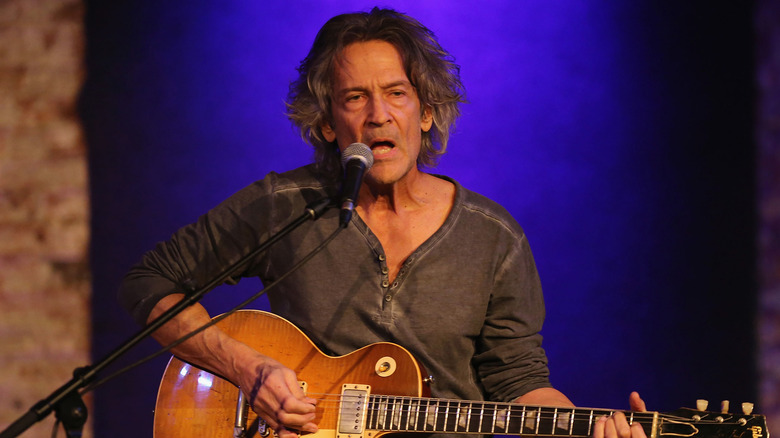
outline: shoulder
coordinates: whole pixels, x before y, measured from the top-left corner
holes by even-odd
[[[337,186],[338,181],[328,177],[319,172],[316,165],[311,164],[300,167],[281,173],[271,172],[262,179],[253,184],[263,186],[274,192],[280,192],[292,190],[311,189],[324,189]]]
[[[491,227],[495,227],[512,234],[519,238],[524,236],[524,232],[522,228],[509,211],[497,202],[481,194],[466,188],[456,181],[448,177],[438,176],[441,178],[451,182],[455,187],[456,193],[453,211],[459,211],[461,215],[465,215],[465,219],[469,221],[475,221],[484,226]]]
[[[338,184],[318,173],[313,165],[308,165],[280,173],[270,172],[264,177],[242,188],[210,210],[208,215],[215,220],[238,218],[247,218],[256,222],[259,217],[270,217],[274,222],[285,221],[303,211],[305,207],[311,203],[327,197],[333,200],[338,192]]]
[[[279,173],[271,171],[262,178],[241,189],[229,198],[233,200],[250,201],[265,197],[290,196],[296,196],[301,193],[305,194],[309,193],[330,196],[334,194],[338,187],[338,182],[319,173],[315,165],[311,164]]]

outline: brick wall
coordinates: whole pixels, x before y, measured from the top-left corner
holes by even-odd
[[[88,264],[89,212],[86,151],[76,111],[76,100],[84,75],[83,5],[80,0],[1,0],[0,5],[0,166],[0,371],[0,431],[36,403],[69,379],[74,368],[89,363],[89,311],[90,277]],[[26,437],[49,437],[54,420],[52,415],[22,435]]]

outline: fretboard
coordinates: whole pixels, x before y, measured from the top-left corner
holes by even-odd
[[[561,408],[530,406],[506,403],[465,401],[395,396],[371,395],[369,401],[365,428],[373,430],[407,432],[439,432],[460,433],[584,437],[591,435],[596,422],[601,415],[612,415],[616,411],[575,408]],[[640,423],[649,437],[654,426],[657,413],[646,413],[624,412],[630,424]]]

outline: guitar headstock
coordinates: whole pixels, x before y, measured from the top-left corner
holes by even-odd
[[[702,438],[769,438],[765,417],[761,415],[755,415],[751,413],[752,409],[746,410],[747,413],[740,414],[725,412],[713,412],[696,409],[682,408],[673,412],[661,414],[659,418],[660,423],[659,436],[691,437]]]

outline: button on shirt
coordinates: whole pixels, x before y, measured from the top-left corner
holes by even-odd
[[[432,396],[472,400],[485,398],[507,402],[531,390],[550,386],[546,358],[539,333],[544,317],[544,305],[538,276],[526,237],[511,215],[497,204],[456,184],[455,206],[441,228],[408,257],[395,281],[390,284],[382,245],[358,215],[326,248],[268,294],[273,311],[296,325],[327,353],[342,355],[373,342],[394,342],[404,347],[423,363],[436,382],[431,388]],[[189,279],[200,285],[302,213],[306,204],[326,195],[334,197],[339,186],[318,176],[311,165],[282,174],[272,174],[242,190],[150,252],[126,277],[120,295],[122,302],[138,321],[144,321],[154,304],[162,297],[181,289],[177,286]],[[338,227],[338,211],[332,210],[316,221],[306,223],[252,262],[242,276],[259,276],[266,285],[276,279],[323,241]]]

